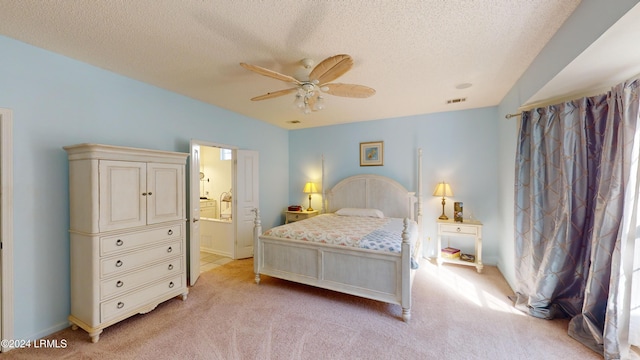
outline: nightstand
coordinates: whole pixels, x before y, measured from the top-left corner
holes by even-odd
[[[318,210],[314,210],[312,211],[285,211],[285,224],[292,222],[298,221],[316,216],[317,214],[318,216]]]
[[[452,220],[437,220],[438,235],[437,242],[437,264],[440,265],[444,262],[470,266],[475,266],[478,273],[481,273],[483,268],[482,257],[482,223],[474,220],[466,220],[463,222],[455,222]],[[442,236],[465,237],[475,239],[475,257],[474,261],[465,261],[458,258],[448,258],[442,257],[441,251],[442,247]]]

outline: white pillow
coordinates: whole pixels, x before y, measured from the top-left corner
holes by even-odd
[[[383,212],[377,209],[361,208],[343,208],[335,212],[338,215],[346,216],[350,216],[371,217],[384,218]]]

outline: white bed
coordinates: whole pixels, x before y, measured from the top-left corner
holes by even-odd
[[[256,216],[254,232],[254,262],[255,282],[259,283],[261,274],[398,305],[402,306],[402,317],[404,321],[409,321],[411,314],[411,288],[415,271],[411,267],[412,257],[417,264],[420,256],[421,205],[419,201],[420,197],[409,191],[393,179],[376,175],[357,175],[342,180],[326,193],[327,212],[331,213],[344,208],[380,209],[386,217],[403,218],[404,228],[399,252],[383,251],[308,241],[287,239],[265,235],[262,231],[259,210],[256,210]],[[412,236],[417,239],[413,247],[409,242]],[[314,218],[297,222],[301,224]],[[415,226],[408,226],[415,220]]]

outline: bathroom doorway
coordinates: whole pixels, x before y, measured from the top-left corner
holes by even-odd
[[[253,256],[253,209],[258,208],[258,153],[254,151],[240,150],[233,146],[196,140],[192,140],[191,144],[189,205],[190,209],[189,246],[189,284],[194,285],[201,270],[201,258],[203,263],[210,261],[213,267],[231,259],[247,258]]]
[[[235,233],[233,225],[233,189],[232,182],[233,178],[232,155],[232,149],[209,146],[200,146],[200,171],[199,175],[200,187],[199,191],[200,215],[200,272],[206,271],[230,261],[233,257],[233,250]]]

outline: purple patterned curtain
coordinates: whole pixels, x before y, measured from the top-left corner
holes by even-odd
[[[569,335],[610,359],[619,359],[630,351],[625,337],[628,332],[629,305],[625,300],[630,294],[630,274],[625,274],[628,259],[624,259],[624,248],[635,242],[638,200],[638,155],[640,143],[637,132],[639,100],[638,95],[639,79],[615,86],[609,93],[522,112],[516,162],[515,207],[516,273],[516,307],[530,315],[542,318],[571,317]]]

